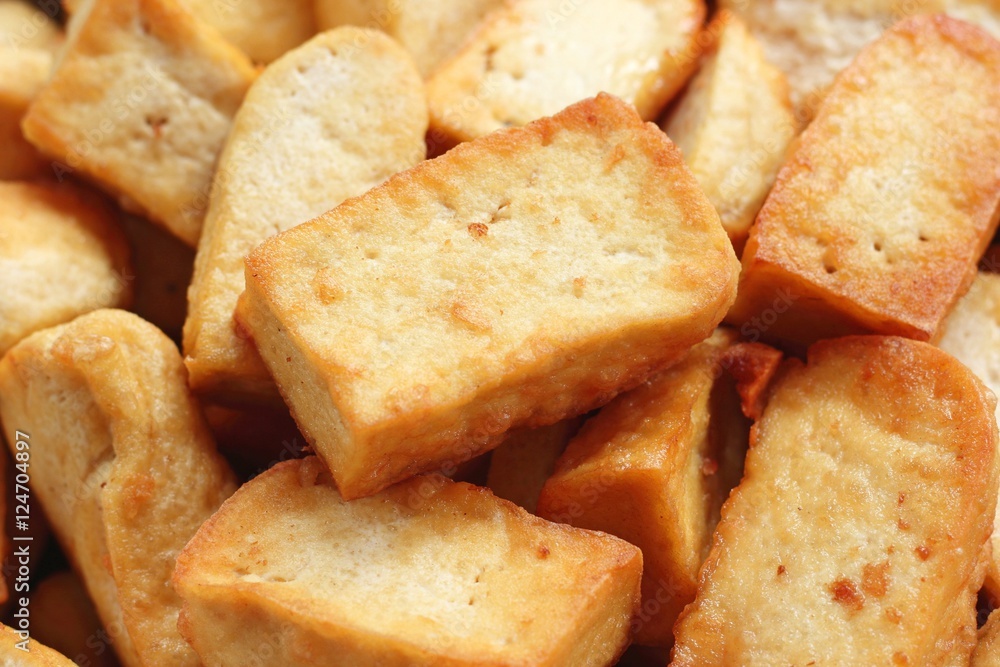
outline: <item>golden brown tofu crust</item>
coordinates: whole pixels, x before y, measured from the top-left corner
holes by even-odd
[[[91,0],[75,17],[65,49],[50,80],[34,100],[21,125],[29,142],[56,161],[59,176],[77,172],[117,195],[125,208],[147,215],[192,247],[198,242],[217,159],[235,113],[257,72],[248,58],[174,0]]]
[[[132,298],[134,273],[128,244],[117,223],[117,212],[105,198],[90,190],[70,183],[36,182],[0,182],[0,294],[0,355],[28,335],[44,328],[67,322],[79,315],[102,308],[128,306]]]
[[[544,518],[611,533],[643,549],[642,609],[634,625],[637,644],[669,647],[673,640],[672,627],[683,607],[695,598],[698,571],[708,548],[721,505],[742,474],[742,462],[748,439],[749,422],[741,418],[739,400],[723,365],[728,349],[738,339],[734,331],[720,329],[708,340],[694,347],[683,361],[612,401],[585,424],[558,462],[538,501],[538,514]]]
[[[644,120],[656,120],[666,103],[679,91],[697,66],[699,50],[697,42],[707,12],[702,0],[594,0],[589,2],[553,4],[547,0],[517,0],[490,14],[455,57],[442,64],[428,81],[432,144],[447,144],[470,140],[500,129],[517,126],[548,116],[579,100],[605,91],[634,105]]]
[[[744,478],[724,506],[710,554],[701,572],[697,597],[677,622],[672,665],[810,664],[839,665],[880,664],[967,665],[976,637],[976,597],[983,580],[996,501],[998,473],[995,398],[958,360],[927,344],[901,338],[867,336],[824,341],[811,347],[807,365],[793,361],[778,379],[748,455]]]
[[[974,26],[942,16],[923,16],[898,23],[864,51],[838,78],[818,114],[800,138],[757,219],[744,254],[739,298],[728,321],[751,327],[781,299],[792,304],[768,329],[767,336],[807,344],[822,338],[854,333],[875,333],[933,340],[944,318],[974,279],[977,262],[996,230],[1000,182],[1000,44]]]
[[[74,667],[78,664],[56,651],[47,647],[32,639],[22,637],[17,631],[0,623],[0,664],[21,667]],[[18,648],[19,644],[25,648]]]
[[[0,362],[0,411],[8,444],[14,452],[17,430],[30,434],[31,485],[67,555],[83,579],[105,626],[119,631],[113,646],[126,667],[154,664],[198,666],[197,657],[175,629],[181,601],[168,584],[178,552],[200,526],[235,489],[235,478],[216,451],[208,428],[186,386],[186,375],[176,346],[158,330],[131,313],[101,309],[63,325],[35,333],[10,350]]]
[[[523,128],[497,133],[422,164],[326,214],[264,242],[246,260],[246,288],[237,310],[306,437],[330,466],[345,498],[356,498],[449,461],[465,460],[496,446],[510,428],[544,426],[591,410],[675,361],[709,335],[732,302],[738,262],[713,209],[665,135],[616,98],[602,95]]]
[[[314,457],[281,463],[244,485],[198,532],[179,557],[173,583],[185,601],[179,626],[207,666],[243,665],[266,649],[271,663],[295,667],[326,664],[408,667],[612,665],[627,644],[629,626],[638,601],[642,557],[637,548],[611,536],[546,522],[483,489],[437,476],[415,477],[372,497],[346,503],[338,493],[322,461]]]
[[[683,95],[661,126],[682,151],[687,163],[717,210],[738,256],[742,254],[750,229],[773,184],[797,131],[786,82],[781,72],[767,61],[761,48],[738,15],[721,10],[704,31],[702,39],[712,39],[711,45],[700,61],[699,70],[689,83]]]
[[[348,198],[357,196],[424,159],[427,124],[426,97],[422,80],[410,56],[390,38],[377,31],[346,27],[323,33],[271,64],[252,85],[236,117],[220,159],[191,283],[183,347],[192,390],[214,401],[232,404],[282,403],[272,380],[251,341],[235,326],[233,315],[238,298],[245,288],[243,258],[265,239],[330,210]]]

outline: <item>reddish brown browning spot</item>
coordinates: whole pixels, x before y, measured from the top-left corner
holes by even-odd
[[[855,611],[862,609],[864,605],[864,597],[858,590],[854,582],[847,578],[843,578],[834,582],[829,586],[829,590],[833,596],[833,600]]]
[[[545,559],[549,556],[550,552],[549,548],[544,545],[540,545],[538,549],[538,557],[541,559]]]
[[[473,223],[469,224],[467,228],[470,234],[475,238],[482,238],[488,234],[488,228],[486,224],[480,223]]]
[[[126,512],[130,519],[135,519],[146,504],[153,495],[156,485],[155,480],[150,476],[146,474],[140,474],[130,478],[127,488],[127,495],[128,499],[126,508]]]
[[[931,550],[926,546],[922,545],[922,546],[917,547],[915,551],[920,559],[925,561],[929,558],[931,554]]]
[[[779,565],[777,569],[777,573],[780,577],[780,575],[784,575],[786,573],[786,569],[784,565]]]
[[[893,656],[893,663],[897,665],[906,665],[910,663],[906,654],[902,652],[896,652]]]
[[[587,283],[586,277],[577,277],[573,279],[574,294],[578,297],[581,296],[585,287]]]
[[[884,612],[886,619],[893,623],[898,624],[902,619],[902,614],[897,609],[893,607],[888,607]]]
[[[719,466],[718,462],[710,458],[704,459],[701,467],[701,471],[704,476],[712,476],[716,474],[718,470]]]
[[[866,564],[863,569],[862,578],[862,589],[866,595],[870,595],[878,599],[882,598],[886,594],[889,583],[889,574],[890,562],[887,560],[877,564]]]
[[[778,369],[783,357],[781,352],[761,343],[738,343],[728,350],[721,361],[722,368],[729,372],[736,382],[737,391],[741,399],[741,409],[748,418],[756,420],[760,418],[766,401],[766,391]]]
[[[898,496],[898,504],[902,506],[906,498],[906,494],[902,492],[900,492]]]
[[[901,517],[898,521],[898,527],[902,530],[907,530],[910,528],[910,524],[902,519]]]

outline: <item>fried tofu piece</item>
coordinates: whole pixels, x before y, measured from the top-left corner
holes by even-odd
[[[29,442],[32,492],[39,498],[68,557],[82,577],[106,628],[124,628],[113,644],[125,667],[144,665],[199,665],[197,657],[175,629],[181,602],[169,584],[176,555],[201,525],[235,489],[234,476],[216,452],[209,430],[186,385],[183,364],[174,344],[153,326],[124,311],[102,310],[82,316],[70,323],[35,333],[10,350],[0,362],[0,415],[9,447],[14,451],[16,438]]]
[[[781,72],[767,61],[760,46],[751,35],[742,20],[728,12],[720,12],[708,28],[707,34],[715,40],[679,103],[662,127],[681,150],[687,163],[717,210],[738,255],[742,253],[751,226],[773,184],[797,130],[788,95],[788,86]]]
[[[583,422],[581,418],[560,421],[550,426],[517,431],[511,434],[492,452],[486,484],[496,496],[512,502],[532,513],[537,513],[537,502],[544,484],[555,470],[556,462]]]
[[[349,198],[362,194],[391,176],[424,160],[427,116],[424,86],[410,56],[382,32],[345,27],[319,35],[269,66],[252,86],[233,124],[233,129],[221,157],[189,293],[189,313],[185,324],[184,351],[192,389],[214,400],[235,403],[281,403],[273,381],[250,340],[234,326],[233,313],[245,284],[243,258],[268,237],[322,214]]]
[[[77,664],[65,656],[31,638],[26,631],[25,636],[10,627],[0,624],[0,664],[15,667],[76,667]]]
[[[1000,275],[980,272],[967,294],[961,299],[945,322],[939,347],[954,356],[973,371],[994,393],[1000,395]],[[987,570],[985,586],[994,600],[1000,601],[1000,522],[996,522],[991,540],[993,555]]]
[[[199,531],[179,556],[173,583],[185,602],[179,625],[207,667],[250,664],[266,645],[269,663],[295,667],[321,664],[354,665],[461,666],[465,665],[602,666],[612,664],[628,643],[628,628],[637,605],[642,562],[639,549],[611,536],[546,522],[476,486],[452,482],[438,475],[413,478],[374,497],[345,503],[322,462],[312,457],[280,464],[243,486]]]
[[[930,345],[904,338],[865,336],[819,342],[809,350],[807,365],[793,360],[777,380],[747,456],[744,478],[725,504],[708,558],[702,570],[696,600],[687,607],[676,627],[673,667],[743,664],[822,665],[966,665],[976,640],[976,597],[983,580],[997,497],[998,466],[994,395],[959,361]]]
[[[355,25],[381,29],[401,44],[413,57],[422,76],[426,77],[432,74],[440,64],[456,53],[477,26],[489,12],[503,6],[503,0],[410,0],[401,3],[390,0],[316,0],[317,19],[321,30],[325,30],[345,25]]]
[[[215,0],[182,0],[182,4],[198,18],[217,29],[226,39],[241,49],[255,62],[269,63],[311,38],[316,32],[316,20],[313,0],[241,0],[237,3],[228,3]]]
[[[235,113],[256,73],[248,58],[173,0],[88,0],[74,16],[67,46],[51,79],[34,100],[21,125],[28,140],[59,163],[60,175],[70,171],[88,177],[119,196],[125,208],[146,215],[192,246],[197,245],[216,162]]]
[[[371,494],[399,480],[492,449],[510,429],[547,425],[589,411],[682,357],[691,346],[709,336],[732,302],[738,267],[732,248],[711,206],[665,135],[616,98],[604,94],[526,127],[496,133],[420,165],[315,220],[278,235],[258,247],[246,260],[246,289],[236,315],[251,334],[304,434],[331,468],[341,493],[349,499]]]
[[[914,15],[946,12],[952,16],[981,26],[1000,38],[1000,12],[994,2],[978,0],[917,0],[913,2],[901,2],[897,0],[752,0],[722,0],[719,5],[740,14],[762,45],[769,60],[785,72],[791,87],[791,95],[799,122],[804,125],[812,119],[836,76],[850,64],[862,48],[879,37],[891,24]]]
[[[977,644],[973,653],[970,667],[1000,667],[1000,612],[995,610],[990,615],[985,625],[979,630]]]
[[[943,16],[923,16],[899,23],[864,51],[838,79],[818,115],[801,136],[758,217],[745,250],[738,299],[728,321],[765,332],[768,337],[805,344],[847,333],[879,333],[934,340],[945,317],[976,276],[976,264],[996,230],[1000,187],[1000,44],[977,28]],[[784,315],[774,317],[778,303],[788,306]],[[963,109],[961,120],[956,120],[956,109]]]
[[[126,306],[130,301],[132,271],[128,244],[117,225],[116,212],[102,197],[70,184],[11,182],[0,182],[0,355],[31,332],[66,322],[81,314],[104,307]]]
[[[47,160],[24,138],[20,125],[26,110],[48,77],[53,63],[53,54],[63,40],[57,24],[42,11],[23,0],[0,0],[0,147],[0,180],[15,180],[35,178],[53,173]]]
[[[751,425],[740,413],[740,402],[733,383],[723,366],[724,356],[738,337],[733,331],[720,329],[708,340],[693,348],[683,361],[635,389],[618,397],[585,424],[558,462],[555,472],[546,482],[538,502],[539,517],[611,533],[639,547],[643,553],[642,609],[634,624],[636,643],[667,647],[673,642],[672,627],[683,607],[694,599],[699,569],[707,552],[722,503],[740,478]]]
[[[240,49],[256,63],[269,63],[312,37],[316,32],[316,18],[312,0],[178,0],[181,4],[198,19],[214,28],[228,41]],[[76,13],[87,0],[62,0],[70,13]]]
[[[113,653],[102,641],[104,637],[112,638],[111,634],[102,629],[100,620],[83,584],[72,571],[59,571],[33,583],[30,601],[30,633],[33,638],[75,661],[77,665],[85,665],[89,667],[118,667]]]
[[[696,44],[707,11],[702,0],[598,0],[574,4],[555,0],[518,0],[491,14],[455,57],[440,66],[428,83],[432,130],[429,136],[432,143],[448,144],[471,140],[499,129],[521,125],[552,114],[573,103],[603,91],[634,105],[644,120],[655,120],[667,102],[681,89],[697,65]]]
[[[191,248],[159,226],[137,216],[125,214],[120,217],[121,227],[127,238],[132,252],[132,262],[135,272],[133,284],[133,298],[130,310],[159,328],[173,340],[179,342],[188,309],[187,292],[192,278],[195,254]]]

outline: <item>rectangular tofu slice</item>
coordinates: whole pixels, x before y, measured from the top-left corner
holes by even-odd
[[[945,322],[939,347],[955,357],[973,371],[988,388],[1000,396],[1000,275],[980,272],[967,294],[960,300]],[[993,555],[987,570],[985,586],[993,600],[1000,602],[1000,524],[995,523],[992,541]]]
[[[490,11],[504,6],[503,0],[408,0],[404,2],[389,0],[316,0],[317,20],[321,31],[344,25],[354,25],[381,29],[395,39],[413,56],[421,75],[428,77],[444,62],[458,51],[476,27]]]
[[[706,32],[714,41],[675,109],[663,124],[663,129],[681,150],[687,163],[717,210],[739,256],[742,252],[751,226],[775,179],[797,130],[783,74],[767,61],[760,46],[737,15],[723,11],[715,17]]]
[[[744,254],[739,298],[728,320],[757,329],[778,303],[792,302],[788,312],[765,325],[769,337],[804,343],[848,333],[878,333],[933,340],[944,318],[976,277],[976,264],[996,230],[1000,188],[1000,44],[976,27],[942,16],[922,16],[899,23],[863,51],[835,83],[816,118],[803,133],[757,218]]]
[[[272,63],[253,83],[235,120],[219,162],[218,174],[210,200],[189,293],[189,308],[184,334],[184,352],[192,389],[215,400],[231,403],[280,402],[274,383],[249,339],[235,328],[233,313],[245,285],[243,258],[268,237],[311,219],[364,192],[424,159],[427,116],[424,84],[410,56],[382,32],[346,27],[323,33]]]
[[[26,139],[59,163],[61,174],[78,172],[116,194],[126,208],[148,215],[188,244],[197,245],[217,159],[230,128],[231,121],[256,73],[249,59],[173,0],[89,0],[74,14],[67,43],[52,77],[30,106],[22,124]]]
[[[673,640],[672,627],[683,607],[694,599],[699,569],[707,552],[721,505],[741,477],[750,424],[742,416],[733,381],[724,370],[725,356],[738,337],[733,331],[720,329],[708,340],[693,348],[683,361],[613,401],[585,424],[558,462],[555,471],[543,487],[537,513],[544,518],[613,534],[639,547],[643,552],[642,609],[635,623],[637,643],[669,647]]]
[[[900,338],[868,336],[819,342],[809,350],[808,365],[792,361],[774,387],[747,456],[744,478],[723,507],[710,554],[702,570],[697,596],[678,621],[672,665],[676,667],[746,664],[803,665],[966,665],[976,640],[976,597],[984,576],[997,496],[997,428],[993,414],[997,400],[968,369],[949,355],[927,344]]]
[[[422,164],[326,214],[264,242],[246,259],[246,285],[236,316],[250,332],[302,430],[331,469],[342,494],[349,499],[373,493],[394,482],[494,448],[509,429],[547,425],[595,408],[675,360],[711,333],[732,302],[738,265],[718,217],[664,134],[615,97],[601,95],[527,127],[496,133]]]
[[[316,665],[499,666],[609,666],[627,645],[630,624],[638,602],[642,558],[638,548],[611,536],[546,522],[483,489],[435,475],[412,479],[371,498],[345,502],[336,490],[323,463],[314,457],[279,464],[242,487],[203,527],[180,555],[173,584],[185,601],[179,626],[207,667],[251,664],[261,645],[268,644],[268,663],[300,667]]]
[[[16,443],[25,442],[30,455],[30,484],[71,563],[84,581],[105,626],[117,630],[113,647],[126,667],[152,665],[199,666],[198,658],[176,630],[181,601],[168,583],[174,568],[174,558],[201,525],[235,489],[235,477],[218,454],[200,410],[187,388],[184,367],[175,345],[153,326],[125,311],[97,310],[63,325],[38,332],[16,344],[0,361],[0,413],[8,446],[15,453],[26,449]]]
[[[574,102],[606,91],[634,105],[645,120],[655,120],[669,99],[682,87],[697,65],[697,41],[707,11],[702,0],[591,0],[587,2],[567,2],[560,0],[518,0],[491,14],[454,58],[442,64],[428,82],[432,130],[429,136],[432,144],[467,141],[502,128],[521,125],[555,113]]]
[[[1000,6],[990,0],[918,0],[910,2],[895,0],[730,0],[721,0],[720,7],[739,13],[764,48],[767,57],[785,73],[791,86],[791,94],[798,120],[804,125],[813,118],[827,91],[838,74],[850,64],[863,47],[876,39],[891,25],[912,15],[945,12],[950,16],[981,26],[996,37],[1000,37]]]

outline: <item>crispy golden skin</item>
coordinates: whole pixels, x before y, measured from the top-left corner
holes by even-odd
[[[410,56],[383,33],[346,27],[324,33],[270,65],[253,84],[238,114],[220,161],[189,293],[189,313],[185,324],[184,351],[192,389],[213,399],[230,403],[280,402],[274,383],[250,340],[234,326],[233,313],[245,285],[243,258],[268,237],[322,214],[349,198],[359,195],[424,159],[427,116],[424,86]]]
[[[908,2],[891,0],[721,0],[720,5],[740,14],[762,45],[769,60],[784,71],[789,81],[798,119],[803,125],[812,119],[837,74],[848,66],[865,45],[879,37],[884,30],[898,21],[914,15],[945,12],[954,17],[982,26],[995,36],[1000,36],[1000,7],[992,0],[915,0]]]
[[[317,30],[313,4],[312,0],[240,0],[236,2],[221,2],[217,0],[182,0],[182,4],[198,18],[216,28],[224,37],[242,50],[255,62],[269,63],[312,37]]]
[[[972,656],[970,667],[1000,667],[1000,612],[993,611],[985,625],[979,630],[977,644]]]
[[[22,636],[13,629],[0,623],[0,667],[77,667],[77,663],[32,639],[25,640],[24,649],[18,648],[18,644],[22,641]]]
[[[967,294],[960,300],[945,322],[939,347],[954,356],[968,367],[996,394],[1000,395],[1000,275],[980,272]],[[992,558],[987,569],[985,587],[994,601],[1000,601],[1000,524],[995,523],[992,539]]]
[[[976,636],[976,596],[984,576],[997,495],[997,428],[993,414],[997,401],[975,376],[954,358],[927,344],[900,338],[868,336],[824,341],[810,348],[808,366],[794,360],[778,380],[762,419],[756,425],[743,480],[723,507],[710,554],[702,570],[697,597],[678,621],[672,665],[954,665],[967,664]]]
[[[268,240],[246,259],[246,289],[236,314],[251,334],[302,430],[332,470],[341,492],[349,499],[371,494],[400,479],[491,449],[511,428],[544,426],[590,410],[679,358],[694,344],[707,337],[732,302],[737,262],[718,218],[666,136],[617,99],[602,94],[525,128],[497,133],[418,166],[321,217]]]
[[[941,323],[975,276],[976,264],[996,230],[1000,185],[1000,44],[973,26],[941,16],[924,16],[899,23],[864,51],[838,79],[815,120],[805,130],[758,217],[745,250],[739,298],[729,320],[750,328],[782,299],[792,306],[768,328],[767,336],[805,343],[847,333],[882,333],[927,340],[935,338]]]
[[[714,41],[676,108],[662,127],[681,150],[687,163],[717,210],[738,255],[742,253],[751,226],[772,185],[796,132],[796,124],[789,99],[787,82],[781,72],[767,61],[760,46],[751,35],[742,20],[724,10],[713,19],[706,32]]]
[[[487,13],[502,6],[504,0],[408,0],[404,2],[389,0],[317,0],[316,6],[318,25],[324,30],[344,25],[356,25],[383,30],[397,41],[413,56],[422,76],[430,76],[438,66],[456,53]]]
[[[695,347],[683,361],[609,404],[587,423],[569,445],[543,489],[538,504],[538,516],[616,535],[643,549],[642,609],[635,623],[637,643],[669,647],[674,622],[686,604],[694,600],[698,571],[707,552],[720,507],[731,489],[740,479],[750,423],[741,417],[738,395],[721,362],[737,336],[730,330],[719,330],[707,341]]]
[[[702,28],[706,10],[702,0],[593,0],[586,2],[558,2],[551,0],[518,0],[489,15],[455,57],[443,63],[428,82],[432,130],[429,138],[436,143],[468,141],[502,128],[521,125],[552,114],[581,99],[603,92],[613,94],[634,105],[645,120],[655,120],[671,97],[683,86],[698,64],[696,39]]]
[[[117,224],[117,213],[103,198],[82,188],[68,184],[12,182],[0,182],[0,355],[25,336],[41,329],[68,321],[81,314],[101,308],[128,306],[132,292],[132,269],[128,245]]]
[[[269,63],[313,36],[316,31],[316,19],[312,2],[308,0],[202,0],[179,0],[182,5],[203,22],[215,28],[228,41],[238,47],[255,62]],[[68,12],[76,13],[86,0],[62,0]]]
[[[35,98],[21,126],[29,141],[58,162],[59,173],[78,172],[118,195],[126,208],[144,213],[190,245],[197,245],[216,162],[234,115],[256,73],[248,58],[172,0],[88,0],[73,17],[67,46],[50,81]]]
[[[0,363],[0,411],[8,444],[14,449],[16,429],[29,434],[31,483],[65,551],[81,575],[106,627],[125,628],[113,645],[126,667],[143,664],[198,665],[197,658],[175,630],[180,601],[168,584],[177,552],[234,489],[233,475],[215,450],[209,431],[186,385],[184,368],[175,346],[158,329],[129,313],[104,309],[28,337],[8,352]]]
[[[511,501],[532,513],[537,513],[537,502],[544,484],[555,470],[556,462],[582,424],[582,418],[573,418],[549,426],[513,432],[491,453],[486,485],[499,497]]]
[[[414,478],[371,498],[346,502],[339,496],[323,463],[314,457],[281,463],[242,487],[199,531],[179,557],[173,583],[185,601],[179,626],[208,667],[246,664],[267,645],[270,663],[293,667],[322,664],[399,666],[610,665],[628,643],[628,626],[637,605],[642,557],[637,548],[611,536],[548,523],[480,488],[435,475]]]

